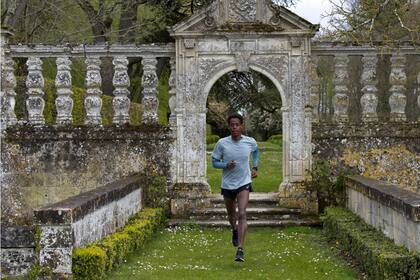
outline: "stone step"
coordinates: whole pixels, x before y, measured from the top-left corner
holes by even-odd
[[[322,224],[320,220],[315,218],[304,218],[306,219],[290,220],[259,220],[255,221],[249,220],[247,225],[250,227],[274,227],[297,226],[321,226]],[[189,225],[194,224],[204,228],[221,227],[230,227],[228,221],[224,220],[216,220],[212,221],[206,220],[200,220],[178,219],[171,219],[169,222],[169,226],[174,226]]]
[[[263,207],[259,207],[255,208],[247,208],[247,220],[278,220],[293,219],[297,219],[302,211],[299,209],[294,209],[273,207],[269,208]],[[205,208],[203,209],[199,209],[193,212],[191,216],[192,219],[201,220],[227,220],[227,213],[225,208]]]

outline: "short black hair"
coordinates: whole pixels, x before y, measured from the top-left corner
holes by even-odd
[[[235,112],[235,113],[230,114],[227,119],[227,123],[230,124],[230,120],[233,118],[235,118],[239,119],[241,124],[243,124],[243,116],[240,114]]]

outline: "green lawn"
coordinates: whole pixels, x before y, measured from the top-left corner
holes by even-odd
[[[326,242],[320,229],[304,227],[293,227],[280,229],[270,228],[251,228],[248,232],[245,249],[245,263],[238,263],[234,261],[235,248],[230,244],[230,231],[226,229],[210,230],[202,230],[192,227],[187,228],[166,229],[160,232],[140,251],[131,256],[122,267],[110,275],[107,279],[172,279],[218,279],[268,279],[297,280],[338,279],[342,280],[351,279],[358,279],[357,273],[343,260],[339,257],[335,248]]]
[[[268,142],[260,142],[258,143],[260,151],[258,177],[253,180],[253,189],[257,192],[276,192],[282,180],[282,148],[281,144],[275,144]],[[213,193],[220,193],[221,176],[222,170],[213,168],[211,164],[211,152],[214,148],[214,144],[207,145],[207,179]]]

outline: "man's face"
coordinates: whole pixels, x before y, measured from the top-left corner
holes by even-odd
[[[242,130],[242,125],[240,119],[236,118],[231,118],[229,122],[229,129],[233,138],[237,138],[240,137]]]

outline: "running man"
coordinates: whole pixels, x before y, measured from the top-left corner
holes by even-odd
[[[237,249],[235,261],[244,262],[244,241],[247,228],[246,209],[249,198],[249,192],[252,192],[251,178],[257,177],[258,149],[257,143],[254,138],[242,135],[243,125],[243,118],[239,113],[234,113],[229,116],[227,120],[231,136],[220,139],[216,144],[212,156],[212,164],[214,168],[223,169],[221,194],[223,195],[228,215],[229,222],[232,228],[232,243]],[[252,153],[253,164],[252,173],[250,172],[249,159]],[[238,207],[238,213],[235,212]]]

